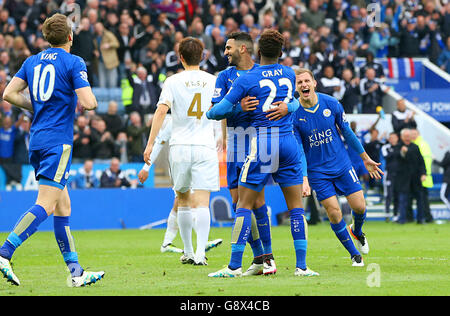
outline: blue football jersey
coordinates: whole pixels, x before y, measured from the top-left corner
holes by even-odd
[[[212,99],[212,103],[215,104],[221,101],[226,94],[227,94],[235,80],[242,75],[254,69],[260,65],[255,63],[254,66],[249,70],[237,70],[235,66],[228,67],[228,68],[220,72],[217,77],[214,94]],[[227,118],[227,127],[242,127],[246,128],[250,126],[250,122],[248,113],[244,112],[239,112]]]
[[[251,121],[251,125],[258,130],[262,127],[278,127],[280,134],[292,133],[292,122],[291,113],[277,121],[272,121],[266,118],[267,113],[265,113],[271,106],[274,102],[281,101],[288,103],[292,100],[295,86],[295,73],[291,68],[278,64],[272,64],[268,65],[262,65],[238,77],[234,82],[225,99],[233,104],[237,104],[244,96],[254,96],[259,100],[259,104],[255,110],[248,112]]]
[[[306,156],[308,171],[308,177],[313,178],[322,178],[339,174],[346,169],[351,168],[352,164],[338,130],[339,129],[349,128],[342,105],[334,98],[325,94],[317,93],[318,99],[318,103],[313,107],[308,109],[300,106],[293,116],[294,132],[298,140],[302,142],[304,151]]]
[[[30,142],[29,146],[30,150],[37,150],[63,144],[73,145],[73,127],[77,98],[75,90],[89,85],[86,66],[84,60],[77,56],[67,53],[63,48],[50,48],[27,58],[18,72],[16,76],[26,81],[28,85],[32,104],[34,112],[30,133]]]

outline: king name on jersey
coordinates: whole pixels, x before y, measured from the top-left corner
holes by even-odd
[[[313,134],[308,136],[310,147],[311,148],[315,146],[320,146],[323,144],[331,143],[333,140],[332,134],[332,130],[328,129],[324,131],[317,131],[317,129],[312,130]]]
[[[40,59],[43,60],[56,60],[58,53],[44,53],[42,54]]]

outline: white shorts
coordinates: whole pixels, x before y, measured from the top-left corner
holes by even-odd
[[[172,145],[169,149],[169,163],[173,184],[173,189],[182,193],[183,193],[191,189],[194,190],[203,190],[212,192],[220,190],[219,169],[219,163],[216,150],[205,146],[193,145]]]

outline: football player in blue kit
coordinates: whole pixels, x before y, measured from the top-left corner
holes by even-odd
[[[251,125],[248,112],[239,112],[228,117],[222,122],[226,124],[226,130],[224,127],[224,136],[226,133],[227,155],[227,182],[232,200],[233,210],[235,213],[238,200],[238,185],[239,177],[243,164],[248,153],[249,136],[247,128]],[[251,246],[254,258],[252,264],[242,276],[266,274],[272,274],[276,271],[276,267],[272,253],[270,223],[265,202],[264,193],[264,188],[258,195],[253,207],[251,231],[247,241]],[[260,66],[252,60],[253,45],[253,41],[250,35],[244,32],[235,32],[228,35],[224,55],[228,57],[230,67],[224,70],[219,73],[216,81],[215,92],[212,101],[213,104],[219,103],[230,89],[233,83],[239,76]],[[250,105],[255,102],[248,99]]]
[[[78,287],[94,283],[104,277],[104,272],[87,272],[80,266],[70,230],[69,219],[71,212],[70,200],[66,186],[71,164],[73,137],[73,125],[77,98],[85,110],[94,110],[97,106],[97,102],[89,84],[85,62],[80,57],[70,54],[73,36],[71,23],[64,14],[56,14],[45,20],[42,30],[44,37],[52,47],[28,58],[6,88],[3,95],[4,99],[17,106],[34,113],[30,132],[29,153],[30,162],[35,170],[35,176],[39,183],[38,197],[35,203],[19,220],[0,249],[0,270],[7,281],[15,285],[21,284],[11,267],[10,261],[16,249],[36,231],[41,223],[54,213],[54,233],[63,258],[71,274],[71,286]],[[29,86],[31,101],[20,93]]]
[[[361,185],[340,135],[343,135],[348,145],[359,154],[371,177],[381,179],[382,172],[379,167],[380,163],[374,162],[367,154],[348,124],[342,105],[334,97],[324,94],[315,92],[316,82],[311,71],[307,69],[297,69],[296,74],[296,89],[300,95],[299,101],[301,105],[293,115],[294,132],[298,140],[303,146],[307,162],[309,184],[316,193],[318,199],[326,209],[332,229],[338,238],[350,254],[353,266],[364,266],[361,253],[367,254],[369,250],[367,239],[362,231],[362,227],[366,216],[366,205]],[[345,195],[352,210],[353,222],[347,229],[336,195]],[[358,252],[349,234],[353,236],[360,250]]]
[[[291,68],[278,64],[284,42],[283,36],[275,30],[265,30],[259,40],[260,66],[238,77],[224,98],[207,112],[207,118],[220,120],[235,112],[239,111],[239,101],[246,96],[254,96],[259,101],[255,110],[248,113],[254,133],[251,137],[250,153],[247,157],[240,174],[238,187],[239,197],[232,235],[231,246],[232,250],[230,262],[226,267],[216,272],[209,274],[210,277],[236,277],[242,275],[242,258],[246,243],[251,231],[251,214],[254,203],[270,176],[280,185],[290,212],[291,228],[296,256],[296,268],[294,274],[300,276],[310,276],[319,274],[307,268],[306,261],[307,239],[306,233],[307,229],[302,200],[302,187],[303,177],[301,159],[298,144],[293,134],[293,128],[291,118],[291,113],[277,120],[270,120],[267,116],[268,109],[273,108],[273,104],[282,101],[290,106],[299,107],[298,102],[292,101],[295,84],[295,74]]]

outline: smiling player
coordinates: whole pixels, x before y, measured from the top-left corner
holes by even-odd
[[[374,162],[367,154],[351,129],[347,121],[341,104],[334,98],[325,94],[315,92],[316,82],[311,71],[307,69],[298,69],[296,73],[296,88],[300,95],[299,99],[301,106],[293,115],[294,131],[298,141],[303,145],[308,167],[308,177],[311,188],[316,191],[317,197],[325,208],[332,228],[338,238],[350,254],[353,266],[364,266],[363,259],[351,240],[350,233],[354,238],[361,252],[366,255],[369,250],[367,239],[362,231],[362,227],[366,216],[366,206],[362,189],[359,181],[340,136],[341,132],[347,142],[360,156],[371,177],[380,179],[383,173],[379,168],[380,163]],[[337,199],[336,194],[345,195],[352,210],[353,222],[347,231]]]

